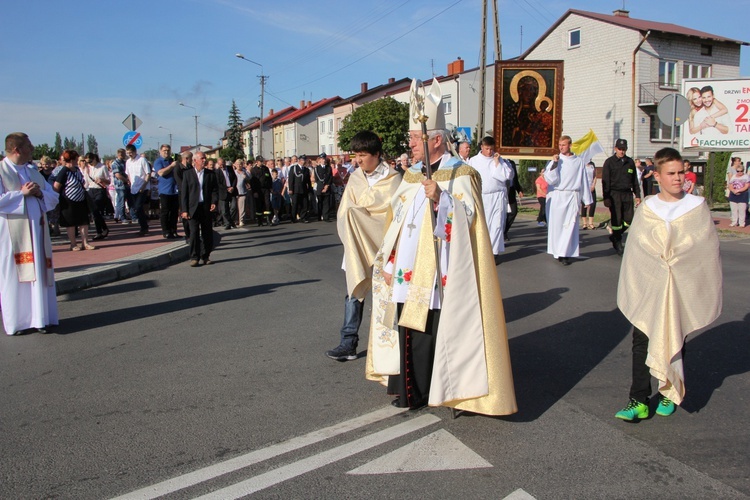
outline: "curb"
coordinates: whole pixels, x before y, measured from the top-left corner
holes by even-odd
[[[161,247],[106,263],[91,266],[87,266],[83,269],[72,271],[67,271],[55,273],[56,281],[56,292],[57,296],[63,295],[88,288],[102,285],[129,278],[188,259],[190,252],[189,246],[182,241],[178,241]]]

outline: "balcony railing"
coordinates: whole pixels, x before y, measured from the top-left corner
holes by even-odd
[[[639,106],[657,106],[659,103],[665,96],[670,95],[678,91],[678,85],[671,86],[667,86],[660,82],[650,82],[646,83],[640,84],[639,89],[639,97],[638,102]]]

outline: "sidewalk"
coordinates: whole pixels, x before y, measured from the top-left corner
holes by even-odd
[[[71,251],[66,237],[53,237],[53,261],[55,272],[57,295],[63,295],[71,292],[105,284],[135,276],[170,264],[187,260],[190,252],[183,238],[168,240],[163,238],[158,221],[151,220],[150,225],[150,232],[148,236],[140,237],[136,235],[139,229],[137,224],[127,225],[108,221],[109,235],[105,240],[89,242],[96,246],[96,250]],[[92,223],[91,230],[95,236]],[[61,228],[64,236],[65,228]]]

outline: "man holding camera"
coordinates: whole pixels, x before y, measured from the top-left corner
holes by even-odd
[[[173,239],[177,238],[177,226],[179,206],[179,198],[176,181],[174,175],[174,169],[180,165],[179,155],[171,156],[171,146],[163,143],[160,148],[160,155],[154,163],[154,171],[157,176],[160,207],[160,221],[163,237],[167,239]]]

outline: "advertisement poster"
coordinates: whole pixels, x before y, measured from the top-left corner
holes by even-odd
[[[687,79],[682,81],[682,94],[687,98],[691,109],[688,121],[683,125],[682,144],[684,150],[719,151],[735,151],[750,150],[750,79],[709,79],[693,80]]]

